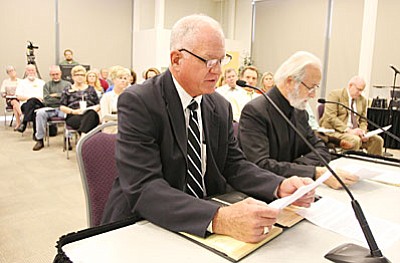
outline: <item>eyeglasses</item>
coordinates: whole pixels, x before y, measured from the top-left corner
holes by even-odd
[[[85,74],[74,74],[74,76],[80,76],[85,77]]]
[[[312,93],[316,91],[320,86],[319,85],[315,85],[312,87],[310,87],[307,85],[302,81],[301,80],[301,84],[305,86],[308,90],[308,93]]]
[[[212,68],[219,63],[222,66],[227,64],[231,61],[232,57],[231,55],[227,54],[221,59],[211,59],[207,60],[199,56],[188,50],[183,48],[178,50],[180,52],[184,51],[192,55],[205,63],[207,68]]]

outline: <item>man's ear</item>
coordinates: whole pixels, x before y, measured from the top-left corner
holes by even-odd
[[[294,86],[294,83],[295,81],[293,77],[290,76],[288,77],[284,80],[284,85],[288,91],[289,89],[290,91],[290,87]]]
[[[179,70],[180,68],[181,63],[182,59],[182,53],[176,50],[172,50],[170,54],[171,65],[175,70]]]

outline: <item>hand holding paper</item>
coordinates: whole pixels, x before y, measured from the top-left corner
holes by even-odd
[[[301,187],[298,189],[291,195],[278,199],[268,204],[268,206],[279,209],[282,209],[288,206],[293,203],[300,198],[320,185],[331,176],[331,172],[327,171],[320,177],[312,183]]]
[[[381,129],[377,129],[369,132],[364,135],[364,138],[368,138],[374,135],[377,135],[383,132],[383,130],[386,131],[391,128],[392,125],[387,125],[389,126],[382,127]]]

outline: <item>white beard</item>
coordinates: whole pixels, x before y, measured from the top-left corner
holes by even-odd
[[[300,98],[300,94],[299,96],[300,91],[299,86],[300,88],[300,83],[297,83],[294,88],[294,92],[293,93],[289,93],[288,98],[288,100],[291,106],[297,109],[301,110],[305,110],[307,101],[304,101],[306,100]]]

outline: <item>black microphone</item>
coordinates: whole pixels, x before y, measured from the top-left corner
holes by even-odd
[[[346,243],[330,251],[325,257],[326,258],[334,262],[343,263],[357,262],[382,263],[391,263],[387,258],[383,256],[381,251],[378,246],[373,235],[366,219],[360,205],[348,188],[328,163],[294,125],[286,116],[270,97],[263,92],[259,88],[249,85],[244,80],[237,80],[236,85],[243,87],[248,87],[253,89],[259,91],[289,125],[295,132],[331,173],[341,185],[350,197],[353,210],[360,225],[369,247],[369,250],[361,246],[354,244]]]
[[[390,68],[391,68],[396,72],[394,73],[399,74],[400,72],[399,70],[394,67],[394,66],[390,64],[390,66],[389,64]]]
[[[382,127],[371,121],[367,118],[363,116],[349,107],[342,103],[334,101],[328,101],[324,99],[320,98],[319,100],[318,98],[318,103],[324,104],[328,103],[329,104],[335,104],[339,105],[352,112],[361,118],[365,120],[371,125],[376,128],[381,130],[384,134],[386,134],[398,142],[400,142],[400,138],[392,133],[386,130]]]

